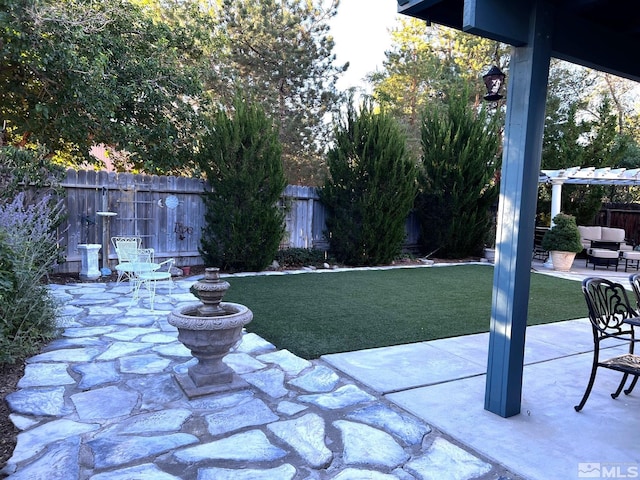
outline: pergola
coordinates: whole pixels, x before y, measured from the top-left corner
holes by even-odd
[[[640,43],[640,1],[631,0],[397,0],[400,13],[451,27],[512,45],[509,79],[496,243],[497,259],[494,272],[490,337],[485,394],[485,409],[504,417],[509,417],[520,413],[530,277],[531,252],[533,248],[535,217],[545,115],[545,105],[550,59],[557,58],[631,79],[640,82],[640,64],[637,60],[637,47]]]
[[[556,170],[542,170],[539,177],[539,183],[552,184],[551,219],[561,211],[561,199],[562,185],[567,184],[596,185],[629,186],[640,186],[640,169],[611,168],[611,167],[600,168],[590,167],[571,167],[571,168]]]

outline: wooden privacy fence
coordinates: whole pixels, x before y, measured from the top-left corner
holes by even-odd
[[[111,266],[117,261],[109,240],[113,236],[140,236],[144,247],[155,249],[157,259],[175,257],[178,265],[202,264],[198,251],[204,215],[204,208],[201,196],[205,183],[198,179],[117,173],[102,171],[77,171],[69,169],[62,185],[66,191],[64,201],[67,213],[67,224],[60,227],[61,244],[66,248],[66,262],[57,268],[62,272],[80,272],[80,255],[77,248],[79,244],[102,244],[100,259],[104,258],[104,247],[108,249]],[[116,216],[102,216],[102,212],[115,212]]]
[[[288,185],[282,197],[287,207],[285,239],[280,248],[289,248],[293,247],[304,248],[315,248],[326,251],[330,246],[325,236],[326,224],[326,209],[320,201],[315,187]],[[406,220],[405,225],[406,239],[403,247],[405,251],[417,252],[419,233],[419,223],[416,215],[412,212]]]
[[[201,195],[206,185],[203,180],[169,176],[158,176],[100,171],[78,171],[69,169],[62,185],[66,191],[64,201],[67,213],[67,221],[59,228],[59,236],[65,251],[66,261],[57,267],[56,271],[62,273],[75,273],[80,271],[81,261],[78,244],[102,244],[99,256],[102,267],[106,249],[110,268],[114,266],[117,260],[109,239],[114,236],[141,236],[144,248],[153,248],[157,259],[175,257],[177,266],[199,265],[203,263],[198,250],[204,224],[204,206]],[[316,248],[325,250],[329,247],[324,235],[326,214],[314,187],[294,186],[286,186],[282,201],[286,209],[286,233],[280,248]],[[407,248],[413,248],[417,242],[417,225],[412,215],[407,221]]]
[[[594,224],[611,227],[623,228],[625,232],[626,241],[636,246],[640,244],[640,206],[636,204],[605,204],[596,216]]]

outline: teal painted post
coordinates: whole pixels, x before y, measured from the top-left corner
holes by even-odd
[[[497,261],[494,272],[492,305],[485,399],[485,409],[504,417],[520,414],[526,325],[527,319],[531,261],[533,248],[538,181],[540,167],[546,96],[550,56],[550,17],[543,6],[545,2],[540,1],[532,10],[530,24],[529,41],[525,46],[513,48],[510,64],[500,197],[498,214],[497,249]]]

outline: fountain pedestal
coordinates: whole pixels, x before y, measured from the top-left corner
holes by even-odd
[[[216,338],[212,338],[211,332],[205,331],[181,330],[178,338],[192,353],[199,362],[189,368],[187,373],[177,373],[175,376],[178,382],[189,398],[221,392],[246,388],[250,386],[227,365],[222,360],[229,351],[239,340],[242,334],[242,326],[227,330],[220,330]]]
[[[191,304],[175,309],[169,314],[168,323],[176,327],[179,333],[178,338],[191,352],[198,362],[188,368],[187,373],[176,373],[175,378],[189,398],[245,388],[250,386],[222,361],[230,349],[241,341],[243,327],[252,320],[253,314],[246,306],[220,301],[229,286],[228,282],[220,281],[218,268],[206,268],[204,279],[197,282],[193,287],[202,303]]]

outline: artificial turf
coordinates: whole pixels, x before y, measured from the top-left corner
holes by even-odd
[[[225,279],[232,285],[223,300],[244,304],[254,312],[254,319],[246,328],[282,349],[286,349],[303,358],[314,359],[324,354],[437,339],[489,331],[493,274],[493,267],[484,265],[456,265],[430,268],[402,268],[387,270],[359,270],[330,273],[309,273],[269,276],[232,277]],[[585,317],[587,313],[579,282],[532,273],[529,303],[528,325]]]

